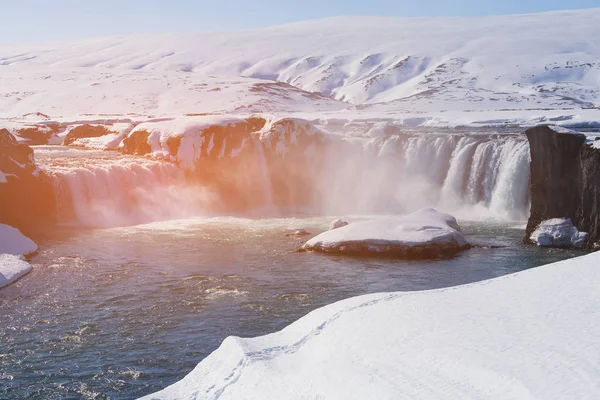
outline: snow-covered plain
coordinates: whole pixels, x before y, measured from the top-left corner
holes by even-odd
[[[32,268],[30,264],[24,260],[24,256],[37,251],[37,246],[32,240],[25,236],[16,228],[6,225],[0,224],[0,288],[9,285],[24,275],[31,271]]]
[[[600,294],[597,289],[600,284],[600,252],[487,281],[456,287],[420,292],[374,294],[348,299],[314,311],[279,332],[255,338],[230,337],[181,381],[143,399],[363,399],[367,398],[388,399],[597,399],[600,392],[600,307]]]
[[[306,242],[302,249],[321,252],[348,253],[374,253],[379,254],[386,253],[402,255],[415,256],[419,254],[431,256],[449,252],[456,252],[466,247],[467,243],[455,218],[450,215],[442,213],[434,209],[423,209],[401,217],[380,217],[373,220],[354,223],[324,232]]]
[[[557,218],[542,221],[533,233],[531,234],[530,239],[539,246],[546,247],[562,247],[566,248],[570,247],[581,248],[584,246],[587,236],[587,232],[580,232],[572,223],[571,219]]]
[[[593,39],[600,34],[600,9],[524,15],[469,18],[422,18],[344,17],[310,21],[247,31],[135,35],[81,40],[72,42],[0,46],[0,115],[8,123],[27,114],[41,112],[56,120],[102,119],[170,117],[201,113],[300,113],[338,118],[395,118],[409,125],[535,123],[540,121],[578,123],[598,121],[600,90],[600,45]]]

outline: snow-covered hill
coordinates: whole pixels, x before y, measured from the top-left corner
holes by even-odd
[[[353,113],[376,113],[380,114],[520,110],[563,110],[597,109],[600,103],[600,9],[525,15],[470,18],[425,18],[343,17],[311,21],[249,31],[125,36],[36,45],[0,47],[0,117],[14,117],[33,112],[42,112],[53,117],[97,114],[179,115],[189,113],[264,112],[337,112],[345,109]]]

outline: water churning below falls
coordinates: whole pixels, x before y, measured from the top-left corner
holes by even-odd
[[[474,248],[448,260],[407,261],[351,258],[294,252],[304,241],[300,238],[285,236],[290,230],[301,228],[317,233],[326,229],[332,218],[293,219],[244,219],[218,218],[181,220],[131,227],[89,230],[62,230],[55,238],[40,243],[42,251],[32,259],[34,272],[0,292],[0,399],[130,399],[156,391],[182,378],[229,335],[249,337],[277,331],[315,308],[349,297],[366,293],[428,289],[451,286],[495,277],[571,257],[575,252],[527,247],[520,244],[523,227],[500,223],[461,223],[468,239],[489,246]]]
[[[0,292],[0,398],[47,399],[74,399],[135,398],[160,389],[182,378],[229,335],[255,336],[277,331],[315,308],[352,296],[377,292],[433,289],[487,279],[571,257],[577,253],[522,246],[523,222],[506,222],[525,218],[528,209],[529,155],[527,142],[517,135],[413,135],[327,142],[322,148],[305,149],[307,154],[321,153],[320,171],[310,170],[310,164],[292,166],[299,173],[282,180],[267,147],[254,142],[258,175],[235,177],[267,192],[261,199],[261,219],[215,217],[226,198],[212,185],[191,177],[175,164],[111,152],[91,151],[52,146],[36,147],[36,162],[53,178],[61,227],[51,237],[38,243],[41,250],[33,259],[34,272]],[[431,205],[457,215],[469,241],[482,245],[445,260],[408,261],[341,257],[295,252],[304,240],[286,234],[300,227],[316,234],[326,229],[333,216],[402,213]],[[312,192],[305,203],[276,204],[277,199],[294,199],[294,193]],[[273,218],[292,209],[300,218]],[[304,179],[301,186],[294,186],[296,177]],[[345,217],[350,220],[367,217]]]

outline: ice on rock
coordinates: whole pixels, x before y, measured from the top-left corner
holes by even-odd
[[[345,221],[340,219],[336,219],[330,223],[329,230],[331,230],[343,227],[348,225],[348,222]]]
[[[600,252],[483,282],[436,290],[374,294],[347,299],[316,310],[276,333],[254,338],[228,337],[217,350],[200,362],[189,375],[162,391],[149,395],[144,399],[317,399],[524,399],[569,399],[594,400],[598,397],[600,377],[600,352],[596,351],[600,342],[600,313],[598,288],[600,284]]]
[[[9,285],[24,275],[31,271],[32,267],[29,263],[25,261],[24,256],[33,253],[37,250],[37,246],[32,240],[25,236],[16,228],[6,225],[0,224],[0,288]]]
[[[541,222],[535,231],[531,234],[530,239],[536,244],[541,247],[562,247],[566,248],[571,247],[578,248],[582,248],[585,244],[587,233],[579,231],[572,223],[571,219],[557,218],[553,219],[547,220]]]
[[[303,250],[331,253],[363,254],[367,253],[384,254],[406,257],[428,257],[453,254],[467,247],[467,243],[454,216],[442,213],[434,209],[423,209],[414,213],[400,217],[383,217],[368,221],[355,223],[325,232],[311,239],[303,246]]]

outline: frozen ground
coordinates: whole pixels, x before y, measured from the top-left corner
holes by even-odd
[[[600,283],[600,252],[479,283],[431,291],[377,294],[351,298],[316,310],[277,333],[250,339],[230,337],[181,381],[144,399],[262,399],[295,398],[359,399],[364,398],[393,399],[399,398],[424,399],[456,398],[465,399],[568,399],[596,399],[600,389],[600,353],[596,350],[600,341],[600,295],[597,288]]]
[[[0,116],[8,123],[17,119],[35,119],[37,111],[52,119],[141,119],[202,113],[300,113],[338,118],[396,118],[408,125],[494,124],[553,122],[567,124],[599,121],[600,46],[592,39],[600,34],[600,9],[524,15],[465,18],[427,18],[339,17],[240,32],[204,32],[180,34],[136,35],[81,40],[73,42],[1,46],[0,52]]]

